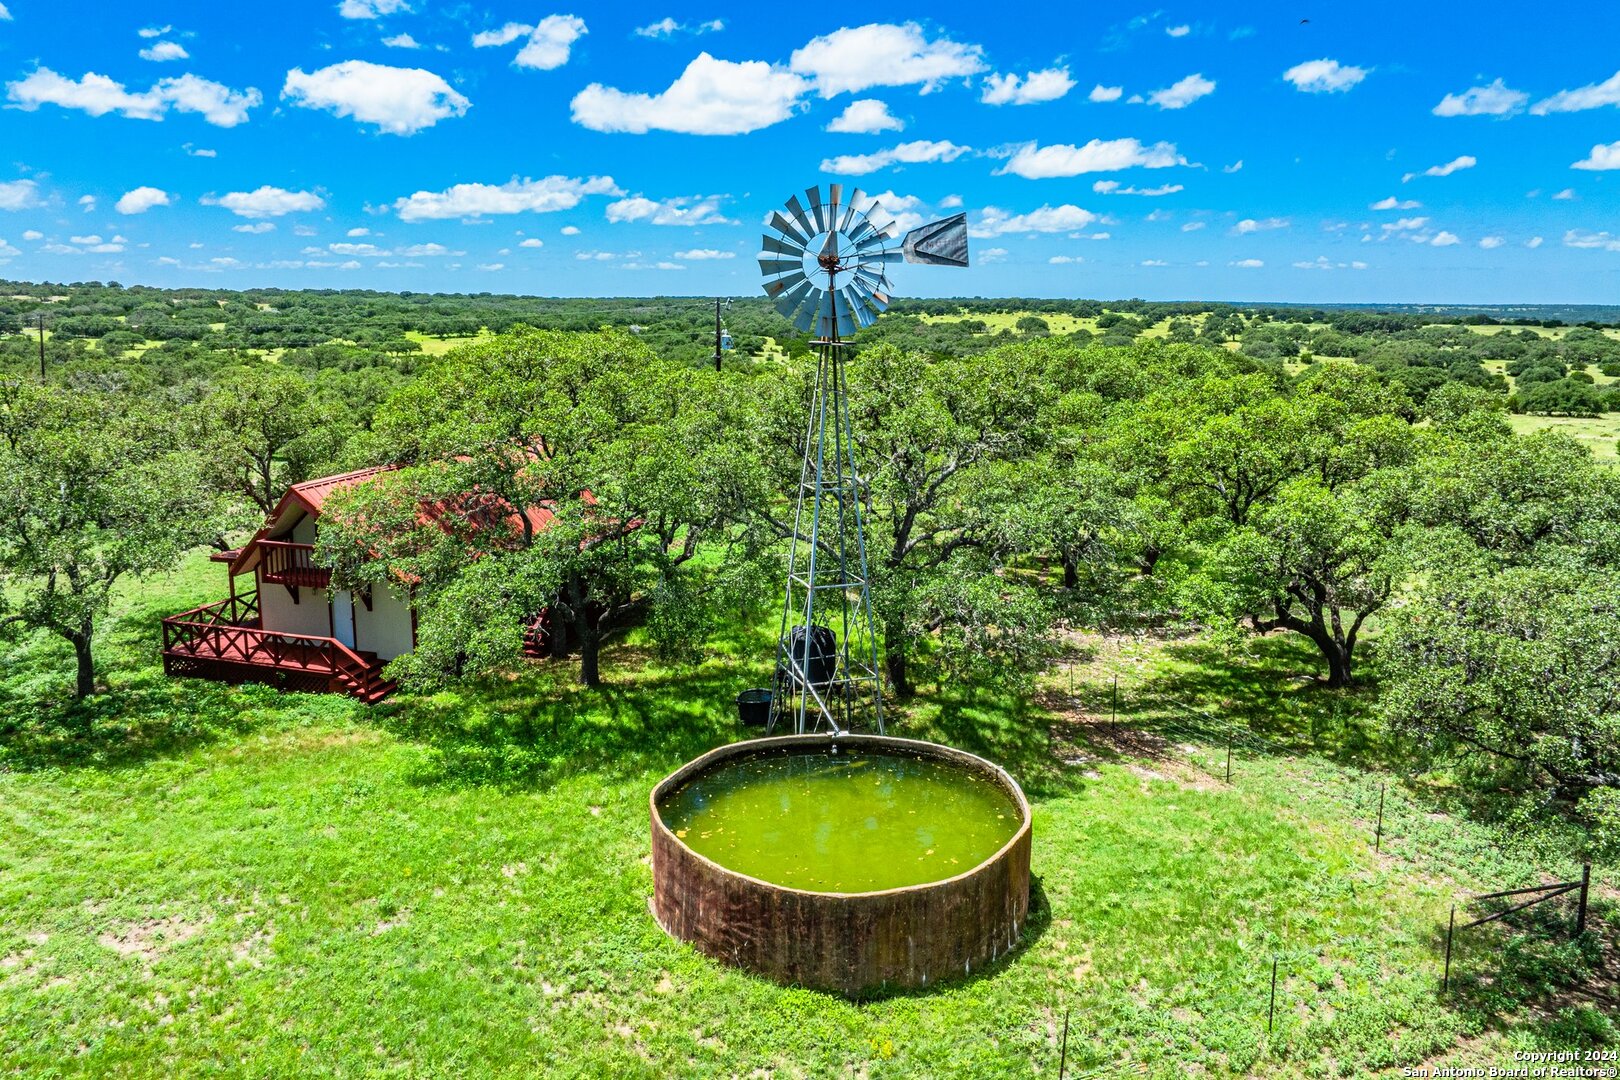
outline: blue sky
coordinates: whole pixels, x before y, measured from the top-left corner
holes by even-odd
[[[850,5],[477,5],[418,0],[330,0],[269,6],[5,0],[0,27],[1,134],[11,161],[0,169],[0,276],[234,288],[261,286],[515,292],[555,295],[748,294],[757,291],[758,222],[796,190],[837,179],[880,194],[906,225],[966,209],[974,229],[972,270],[905,267],[896,276],[901,295],[1023,295],[1347,302],[1614,303],[1620,295],[1620,7],[1609,5],[1314,3],[1176,6],[934,4],[862,18]]]

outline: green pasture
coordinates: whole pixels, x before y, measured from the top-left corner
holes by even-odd
[[[571,665],[536,661],[513,679],[363,707],[348,699],[164,679],[156,663],[158,616],[223,595],[223,569],[195,555],[173,576],[127,588],[101,648],[108,693],[63,713],[69,668],[58,644],[35,637],[10,651],[0,686],[0,1073],[31,1077],[229,1075],[1055,1077],[1065,1015],[1070,1076],[1127,1062],[1151,1076],[1368,1076],[1426,1064],[1508,1064],[1515,1049],[1564,1050],[1619,1040],[1611,997],[1558,989],[1603,964],[1597,933],[1572,943],[1567,910],[1467,937],[1454,958],[1455,994],[1439,997],[1440,940],[1450,908],[1465,895],[1569,874],[1567,838],[1469,817],[1434,778],[1402,774],[1400,748],[1382,743],[1368,720],[1372,694],[1320,690],[1309,651],[1275,638],[1235,654],[1194,636],[1076,636],[1030,694],[925,685],[891,730],[959,745],[1004,763],[1034,804],[1033,910],[1019,950],[990,970],[929,990],[859,1003],[757,980],[667,939],[649,917],[647,791],[659,777],[702,750],[741,736],[731,698],[765,676],[768,613],[707,640],[698,664],[664,665],[635,633],[606,650],[602,691],[577,689]],[[1620,932],[1612,868],[1600,867],[1602,935]],[[1388,784],[1381,851],[1372,849],[1380,782]],[[1274,1030],[1266,1031],[1272,960],[1280,967]],[[1224,780],[1227,737],[1237,723],[1246,735]]]

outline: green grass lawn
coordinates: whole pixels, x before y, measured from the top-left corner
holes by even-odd
[[[0,714],[14,724],[0,751],[0,1071],[29,1076],[315,1075],[808,1076],[1055,1076],[1063,1016],[1070,1015],[1069,1075],[1128,1059],[1155,1075],[1361,1076],[1422,1062],[1507,1063],[1514,1048],[1565,1049],[1620,1037],[1605,1003],[1556,986],[1598,962],[1595,943],[1485,930],[1458,949],[1456,996],[1438,1000],[1439,936],[1457,897],[1569,871],[1554,841],[1505,844],[1505,830],[1458,816],[1424,777],[1391,785],[1382,853],[1370,848],[1378,780],[1359,764],[1400,759],[1365,727],[1365,701],[1313,685],[1314,658],[1287,640],[1267,641],[1236,657],[1193,638],[1079,638],[1034,694],[928,691],[895,718],[898,733],[947,741],[1004,762],[1034,804],[1033,909],[1021,949],[988,972],[937,989],[861,1003],[771,984],[719,965],[664,936],[649,916],[647,792],[660,776],[704,749],[741,736],[730,698],[762,677],[767,636],[738,628],[706,644],[700,664],[664,666],[634,636],[606,650],[603,691],[575,689],[570,667],[538,662],[513,681],[364,707],[349,700],[164,679],[154,666],[156,616],[221,594],[221,568],[193,558],[176,576],[128,594],[103,650],[110,691],[62,728],[24,719],[69,676],[55,645],[31,642],[0,682]],[[1223,783],[1225,717],[1245,721],[1271,741],[1238,750],[1232,784]],[[1272,958],[1281,959],[1275,1031],[1265,1031]],[[1108,723],[1114,676],[1120,676],[1123,725]]]
[[[1559,417],[1528,415],[1510,415],[1509,421],[1515,432],[1522,434],[1547,429],[1555,430],[1576,440],[1589,448],[1597,460],[1613,462],[1620,456],[1620,413],[1607,413],[1597,417]]]

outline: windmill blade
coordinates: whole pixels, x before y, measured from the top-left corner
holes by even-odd
[[[851,337],[857,332],[857,326],[851,308],[842,306],[837,309],[835,322],[838,335],[842,337]]]
[[[762,273],[766,275],[787,274],[797,272],[802,274],[802,263],[799,259],[783,260],[762,258],[758,260]]]
[[[806,237],[805,245],[808,245],[808,238],[812,236],[818,231],[811,222],[797,195],[789,197],[785,205],[787,209]]]
[[[764,234],[762,238],[762,249],[765,251],[802,259],[806,249],[802,246]]]
[[[774,306],[779,313],[791,320],[795,312],[806,297],[807,293],[813,289],[813,285],[807,278],[790,287],[774,301]]]
[[[843,220],[839,224],[839,231],[844,232],[847,236],[851,231],[856,219],[861,215],[860,204],[865,198],[864,192],[858,186],[850,194],[846,204],[846,209]]]
[[[887,263],[904,261],[904,255],[900,250],[886,249],[859,253],[858,258],[858,263],[863,266],[870,263]]]
[[[809,241],[808,237],[800,232],[794,225],[778,211],[773,211],[769,225],[783,235],[790,238],[803,246],[808,245]]]
[[[766,282],[763,289],[769,297],[776,297],[787,289],[797,285],[807,279],[800,268],[795,271],[773,281]]]
[[[792,319],[794,326],[801,331],[807,331],[813,328],[826,295],[824,291],[811,283],[808,289],[801,295],[800,303]]]
[[[819,185],[814,185],[804,190],[818,233],[826,230],[823,207]]]
[[[906,234],[900,246],[906,262],[957,267],[967,267],[969,263],[967,221],[964,213],[917,227]]]
[[[887,297],[883,290],[885,286],[880,279],[869,279],[858,275],[852,284],[865,303],[874,309],[877,313],[881,313],[887,309]]]
[[[843,191],[841,183],[834,183],[829,185],[828,200],[826,215],[827,226],[829,230],[836,230],[842,214],[842,201]]]
[[[876,317],[854,286],[845,286],[841,291],[845,304],[845,309],[849,311],[862,329],[876,322]]]

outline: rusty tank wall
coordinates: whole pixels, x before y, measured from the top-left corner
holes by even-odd
[[[660,800],[694,777],[740,758],[787,749],[827,747],[830,736],[782,736],[729,744],[693,760],[660,782],[650,796],[655,918],[668,933],[715,958],[783,983],[851,995],[920,987],[967,974],[993,962],[1016,946],[1029,908],[1031,813],[1021,790],[1004,770],[974,755],[932,743],[876,736],[838,735],[839,747],[924,755],[952,763],[1005,788],[1022,816],[1016,833],[994,856],[965,873],[936,882],[876,892],[849,894],[814,892],[780,886],[731,871],[687,847],[660,819]]]

